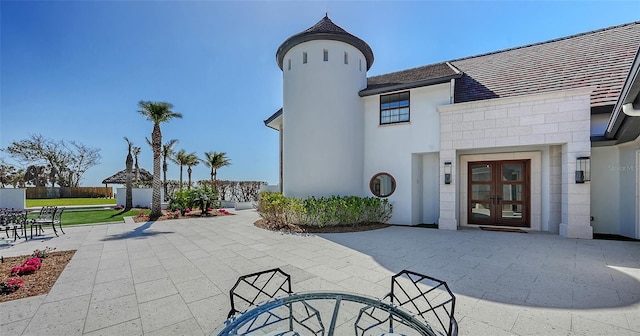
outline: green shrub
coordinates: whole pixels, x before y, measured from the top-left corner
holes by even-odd
[[[258,211],[263,219],[273,227],[280,228],[290,224],[297,224],[311,226],[357,225],[375,223],[385,223],[391,218],[392,206],[387,199],[383,199],[372,197],[342,196],[320,197],[322,198],[309,197],[303,200],[296,198],[287,197],[279,193],[263,192],[259,195]]]
[[[187,208],[192,210],[199,207],[203,214],[207,211],[208,208],[220,208],[220,201],[217,200],[217,195],[216,190],[212,187],[205,185],[201,187],[189,189],[177,190],[170,195],[168,207],[172,211],[179,210],[184,215]]]

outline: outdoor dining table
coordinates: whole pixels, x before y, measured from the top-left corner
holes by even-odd
[[[235,335],[335,335],[383,335],[387,336],[398,335],[420,335],[435,336],[440,334],[433,331],[429,324],[400,307],[379,299],[355,293],[322,291],[295,293],[268,301],[251,308],[228,319],[210,335]]]

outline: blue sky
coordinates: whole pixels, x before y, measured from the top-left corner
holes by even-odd
[[[162,125],[163,141],[179,139],[177,147],[204,157],[206,151],[226,152],[234,165],[219,170],[218,179],[259,180],[275,184],[278,180],[278,133],[264,126],[263,121],[282,106],[282,73],[275,61],[276,48],[288,37],[312,26],[328,12],[333,22],[367,42],[374,51],[375,61],[368,74],[372,76],[424,65],[538,42],[639,20],[640,2],[588,1],[509,2],[471,1],[438,2],[434,1],[336,1],[260,2],[238,1],[1,1],[0,6],[0,148],[37,133],[55,139],[73,140],[101,149],[102,163],[86,172],[82,185],[98,186],[103,179],[125,167],[126,149],[125,136],[142,148],[140,166],[152,171],[152,153],[145,140],[151,134],[152,124],[136,112],[139,100],[169,101],[184,117]],[[193,180],[209,179],[208,169],[201,165],[194,167]],[[178,179],[178,166],[169,165],[169,178]],[[0,158],[15,164],[6,153],[0,151]]]

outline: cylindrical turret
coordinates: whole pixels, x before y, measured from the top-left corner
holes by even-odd
[[[283,125],[281,130],[283,138],[283,191],[285,195],[294,197],[344,195],[361,195],[363,188],[363,133],[364,107],[358,92],[366,87],[366,74],[373,62],[373,52],[365,42],[342,29],[325,16],[316,25],[286,40],[278,49],[276,56],[278,64],[283,71]]]

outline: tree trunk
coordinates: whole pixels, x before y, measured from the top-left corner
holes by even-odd
[[[132,178],[133,162],[133,158],[130,152],[128,153],[126,160],[126,192],[125,211],[130,209],[133,207],[132,202]]]
[[[164,173],[163,177],[163,181],[164,197],[165,199],[167,196],[168,191],[167,184],[167,173],[168,167],[166,159],[166,157],[164,157],[163,162],[163,173]]]
[[[188,184],[187,188],[190,189],[191,185],[191,178],[192,170],[191,166],[189,166],[187,171],[188,173]]]
[[[180,165],[180,170],[179,187],[181,191],[183,187],[183,165]]]
[[[153,190],[152,195],[152,204],[150,216],[151,219],[156,219],[162,216],[161,203],[161,191],[162,185],[160,173],[161,169],[160,164],[161,149],[162,143],[162,137],[160,128],[159,123],[155,122],[154,125],[152,135],[153,163],[153,179],[152,186]]]

